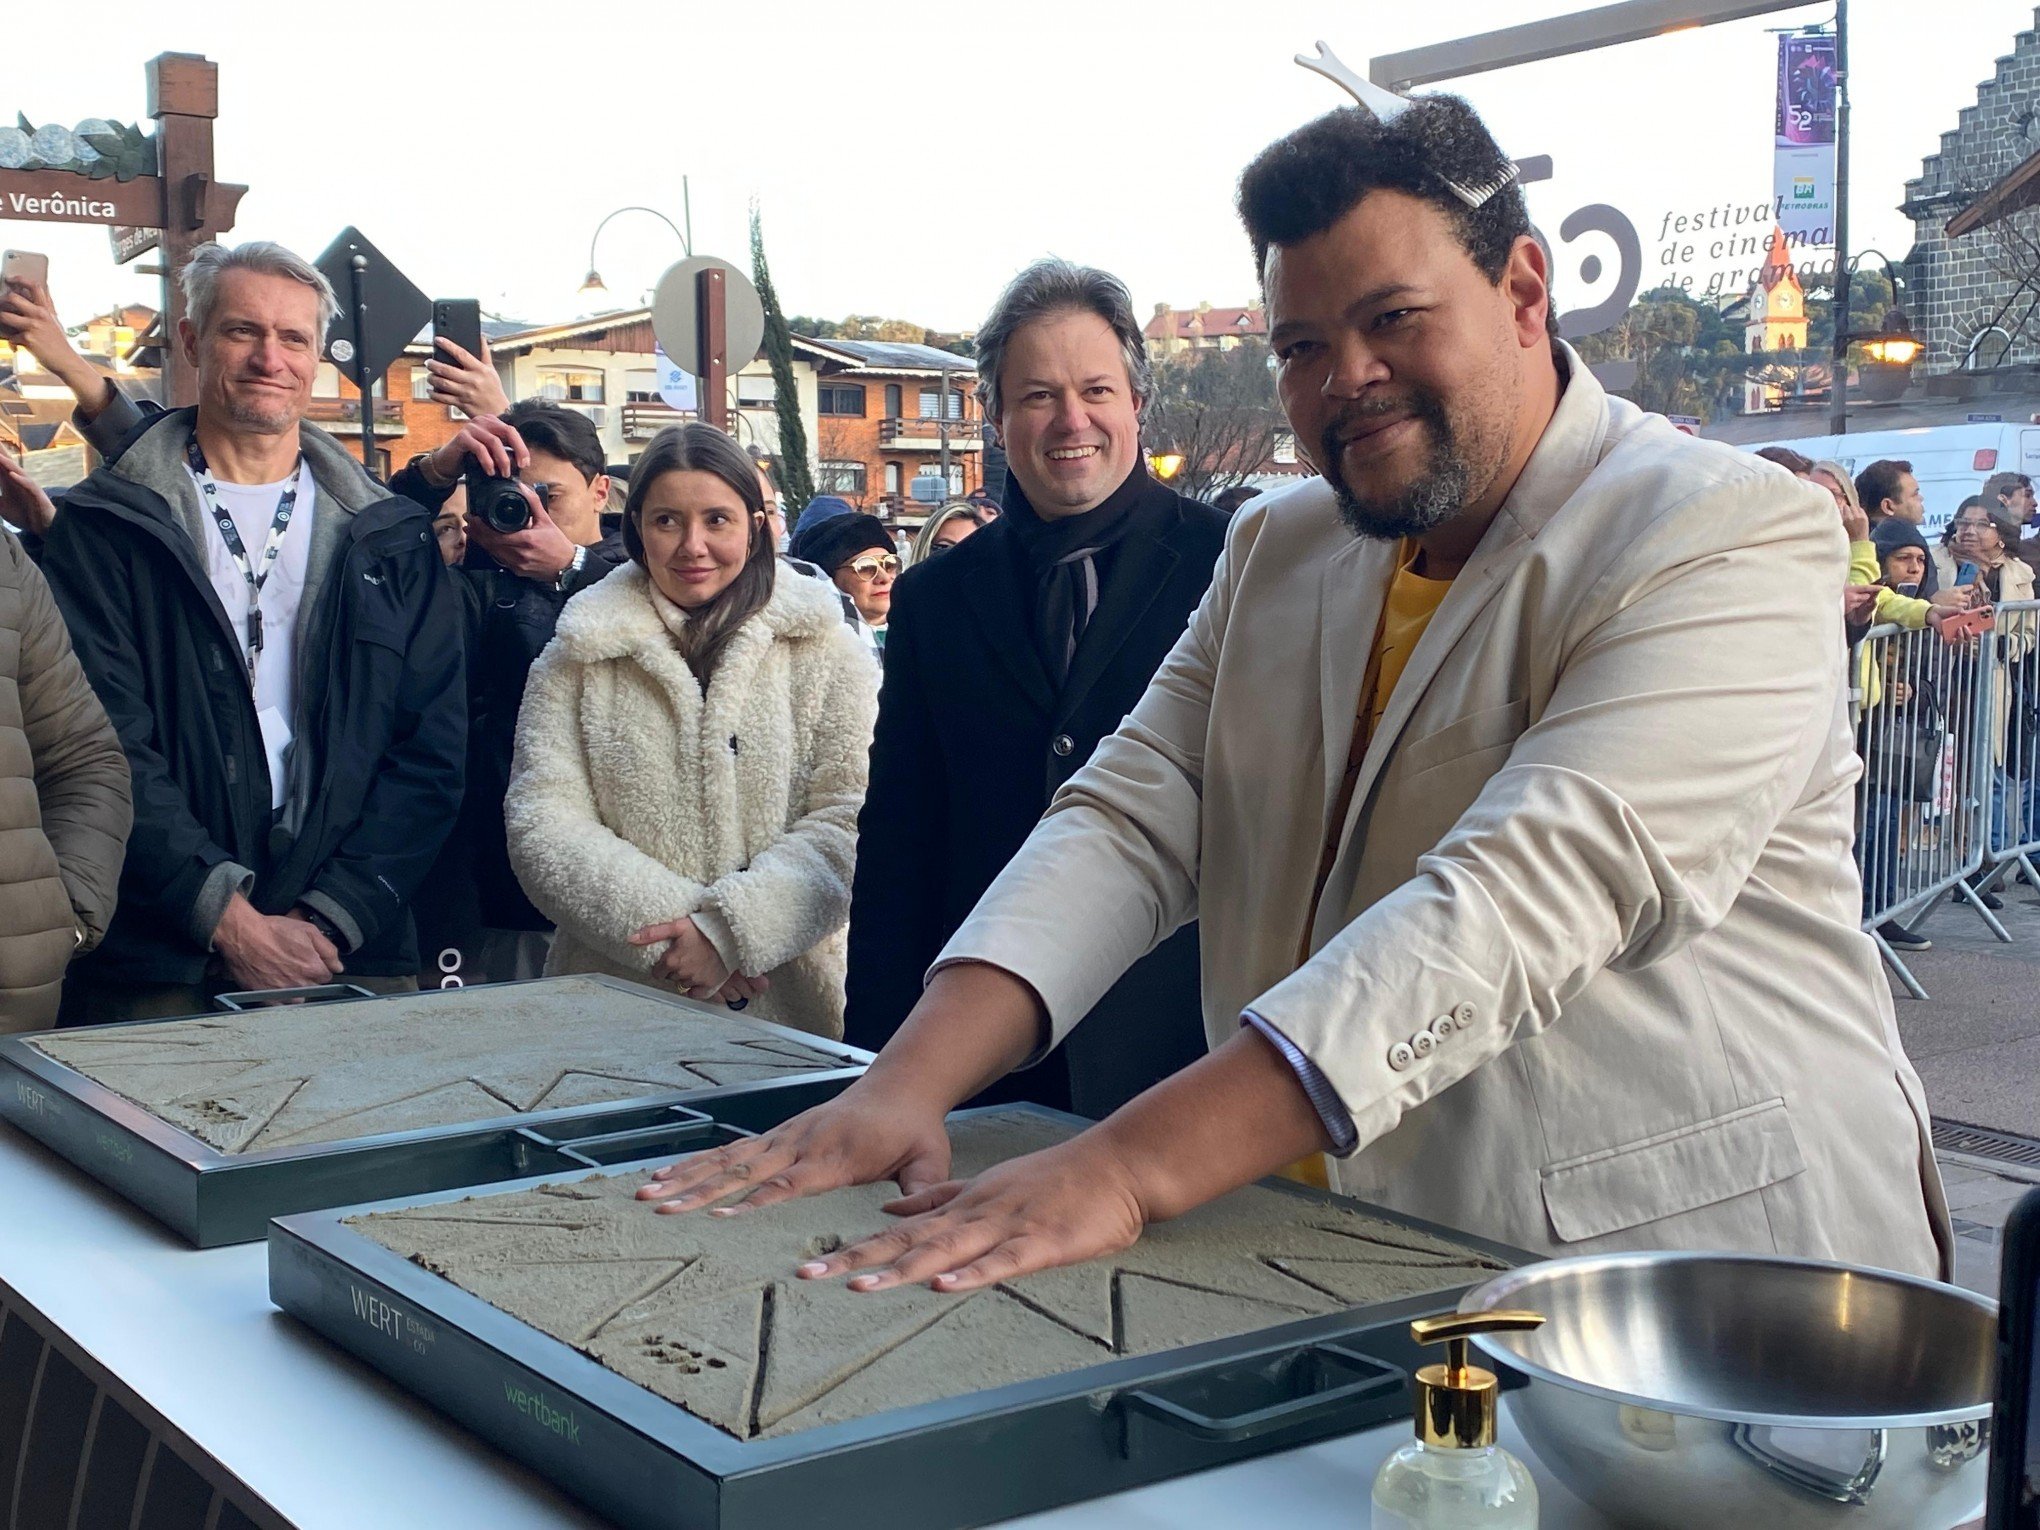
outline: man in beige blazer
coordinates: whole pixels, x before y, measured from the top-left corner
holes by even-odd
[[[1464,102],[1433,97],[1382,123],[1363,111],[1335,112],[1269,149],[1242,180],[1241,205],[1262,271],[1285,410],[1323,477],[1241,511],[1207,597],[1136,711],[1074,779],[944,953],[915,1015],[858,1086],[778,1132],[672,1168],[646,1195],[682,1211],[746,1188],[744,1206],[884,1176],[901,1183],[900,1226],[802,1269],[873,1289],[915,1279],[954,1291],[1123,1247],[1145,1226],[1317,1150],[1334,1152],[1339,1190],[1553,1256],[1631,1247],[1776,1251],[1935,1274],[1948,1268],[1948,1230],[1921,1088],[1901,1046],[1851,861],[1853,752],[1835,607],[1848,551],[1826,496],[1760,461],[1689,437],[1605,393],[1552,329],[1544,259],[1498,150]],[[1191,917],[1201,919],[1208,1056],[1064,1146],[955,1185],[940,1113],[1061,1038],[1133,960]]]

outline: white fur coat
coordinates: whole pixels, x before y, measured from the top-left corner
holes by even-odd
[[[643,926],[701,913],[703,930],[745,973],[770,975],[771,987],[745,1013],[834,1038],[843,1031],[846,923],[877,694],[872,658],[845,624],[834,587],[780,570],[770,602],[729,640],[704,695],[652,603],[649,576],[630,563],[566,603],[553,640],[530,671],[505,806],[510,860],[531,901],[558,926],[547,973],[604,971],[642,981],[666,946],[633,947],[628,937]]]

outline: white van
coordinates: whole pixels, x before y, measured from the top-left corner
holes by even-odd
[[[1813,460],[1835,460],[1853,475],[1880,458],[1911,462],[1926,508],[1924,529],[1935,536],[1945,527],[1964,498],[1978,493],[1985,478],[1998,471],[2018,471],[2040,480],[2040,424],[1980,423],[1865,432],[1838,436],[1796,438],[1745,445],[1744,450],[1754,451],[1765,445],[1785,446]]]

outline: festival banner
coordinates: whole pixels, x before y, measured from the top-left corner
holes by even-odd
[[[1836,40],[1832,35],[1780,36],[1774,145],[1774,187],[1780,224],[1791,244],[1821,247],[1833,244],[1837,74]]]

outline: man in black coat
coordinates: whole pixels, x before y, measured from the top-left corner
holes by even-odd
[[[1030,832],[1055,793],[1133,708],[1204,594],[1224,541],[1225,517],[1149,478],[1139,444],[1139,412],[1152,384],[1140,328],[1125,286],[1103,271],[1045,259],[1014,278],[977,337],[981,397],[1009,458],[1004,514],[945,554],[906,571],[895,590],[852,900],[845,1040],[878,1050],[905,1021],[944,945]],[[1180,929],[1129,971],[1056,1053],[987,1089],[980,1101],[1025,1099],[1098,1118],[1204,1054],[1195,925]]]
[[[76,967],[64,997],[64,1024],[193,1012],[219,991],[307,986],[341,977],[383,989],[414,987],[417,961],[409,899],[453,820],[462,794],[465,716],[459,615],[425,508],[387,492],[325,434],[302,422],[334,297],[316,270],[277,245],[202,246],[182,273],[190,315],[177,337],[197,367],[201,403],[144,420],[115,457],[69,494],[49,533],[41,561],[85,670],[120,735],[132,769],[136,813],[115,917],[100,948]]]

